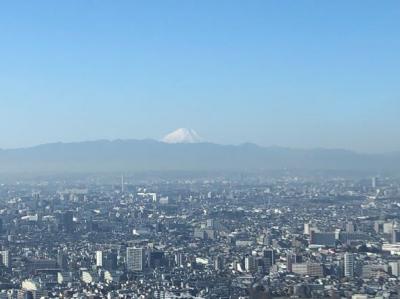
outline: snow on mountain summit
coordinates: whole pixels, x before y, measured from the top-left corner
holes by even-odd
[[[192,129],[182,128],[180,128],[166,135],[162,140],[163,142],[170,143],[198,143],[203,141],[203,140],[197,133],[197,132]]]

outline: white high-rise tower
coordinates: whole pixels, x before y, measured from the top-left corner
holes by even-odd
[[[344,273],[346,277],[354,277],[354,269],[355,259],[354,254],[350,253],[345,253],[344,258]]]
[[[99,250],[100,251],[96,251],[96,266],[99,267],[103,267],[104,261],[103,251]]]

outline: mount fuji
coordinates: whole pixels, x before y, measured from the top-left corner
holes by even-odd
[[[162,140],[163,142],[168,143],[199,143],[204,142],[204,139],[198,135],[198,134],[195,130],[191,129],[184,128],[180,128],[166,135]]]

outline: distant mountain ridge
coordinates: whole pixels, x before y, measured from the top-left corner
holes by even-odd
[[[26,148],[0,150],[0,173],[15,172],[113,172],[122,171],[126,172],[145,171],[256,171],[286,169],[323,170],[400,170],[400,153],[380,154],[361,154],[346,150],[334,149],[293,149],[281,147],[263,147],[249,143],[238,145],[223,145],[211,143],[166,143],[148,139],[146,140],[103,140],[69,143],[52,143]]]

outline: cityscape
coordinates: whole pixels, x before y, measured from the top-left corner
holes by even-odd
[[[400,299],[400,0],[62,0],[1,0],[0,5],[0,299]]]
[[[359,298],[400,298],[400,182],[398,178],[381,176],[357,178],[295,176],[289,172],[278,176],[257,175],[188,179],[162,179],[145,182],[126,176],[104,178],[92,176],[84,179],[59,178],[22,181],[0,185],[1,244],[0,298]]]

